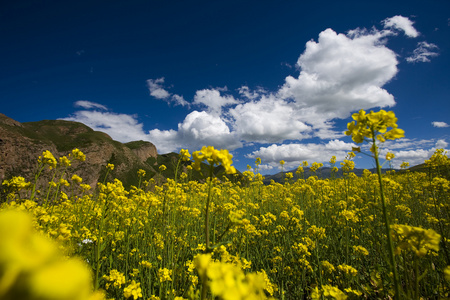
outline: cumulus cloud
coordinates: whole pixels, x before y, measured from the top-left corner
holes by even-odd
[[[193,104],[206,106],[209,112],[215,114],[222,114],[222,108],[227,106],[234,105],[240,102],[230,95],[226,95],[222,96],[220,92],[222,91],[226,91],[226,87],[225,89],[205,89],[196,91]]]
[[[435,127],[442,128],[449,127],[450,125],[445,122],[435,121],[431,123],[433,124],[432,125]]]
[[[275,95],[282,100],[291,100],[290,104],[298,117],[298,120],[311,126],[314,132],[314,136],[325,139],[342,137],[342,132],[336,132],[333,128],[333,119],[341,119],[348,118],[353,111],[378,107],[389,107],[395,105],[394,97],[384,89],[383,85],[392,80],[398,71],[396,54],[384,45],[383,39],[387,34],[375,30],[369,31],[360,29],[352,30],[346,35],[337,33],[331,29],[327,29],[319,34],[318,41],[312,40],[306,43],[306,49],[299,57],[297,64],[301,71],[297,78],[290,76],[286,77],[284,84]]]
[[[78,100],[80,101],[76,101],[74,104],[75,107],[81,107],[86,109],[97,108],[104,110],[107,110],[107,107],[103,105],[97,103],[84,100]]]
[[[430,57],[435,57],[439,55],[439,54],[435,51],[439,49],[438,46],[432,43],[428,43],[424,41],[418,43],[417,48],[414,50],[412,55],[406,58],[407,62],[413,63],[420,62],[430,62]]]
[[[183,147],[187,147],[191,149],[196,149],[206,145],[211,145],[217,148],[225,148],[231,150],[242,147],[242,143],[239,140],[234,132],[231,132],[228,126],[222,118],[216,115],[203,111],[194,111],[187,115],[183,122],[178,124],[178,131],[173,130],[163,131],[156,129],[150,130],[148,137],[162,153],[164,153],[178,150]]]
[[[348,117],[351,111],[373,107],[391,106],[395,104],[394,97],[381,87],[396,75],[398,62],[395,53],[383,45],[380,40],[383,35],[377,32],[369,33],[361,31],[351,33],[351,35],[338,34],[330,28],[319,34],[318,42],[312,41],[307,42],[305,51],[299,58],[297,64],[302,69],[298,78],[289,76],[285,79],[285,83],[278,93],[281,98],[290,98],[294,99],[299,109],[306,108],[313,109],[325,119]]]
[[[149,79],[148,78],[147,83],[150,93],[150,95],[158,99],[166,99],[170,97],[170,93],[161,86],[164,82],[164,77],[155,80]]]
[[[419,36],[419,32],[413,27],[413,22],[407,18],[399,15],[393,17],[385,19],[382,23],[384,26],[384,28],[392,28],[403,31],[406,36],[413,38],[415,38]]]
[[[252,152],[252,153],[246,156],[249,158],[255,158],[260,157],[263,163],[264,164],[270,167],[277,167],[282,159],[286,162],[285,167],[286,170],[298,167],[302,161],[308,161],[309,163],[316,162],[320,162],[324,163],[330,160],[333,155],[337,157],[337,160],[343,160],[347,154],[356,145],[352,143],[348,143],[338,140],[332,140],[327,143],[320,144],[314,143],[308,143],[302,144],[298,143],[292,144],[285,144],[279,145],[273,144],[267,147],[262,147],[258,150]]]
[[[138,122],[136,115],[118,114],[119,113],[87,110],[81,110],[66,118],[61,118],[64,120],[74,121],[83,123],[95,130],[104,132],[111,136],[113,139],[124,143],[137,140],[143,140],[152,142],[157,148],[159,153],[166,153],[176,151],[183,147],[188,147],[192,149],[197,149],[205,145],[211,145],[217,148],[225,148],[232,150],[243,146],[234,132],[231,132],[228,126],[222,118],[204,111],[194,111],[187,115],[183,122],[178,124],[178,130],[165,130],[153,129],[146,133],[143,129],[143,124]]]
[[[95,130],[104,132],[111,136],[115,140],[122,142],[126,142],[138,140],[147,140],[146,135],[143,130],[143,124],[138,122],[135,116],[124,114],[120,114],[109,112],[83,110],[75,112],[72,116],[65,118],[61,118],[64,120],[74,121],[83,123]]]
[[[310,126],[299,120],[300,118],[292,105],[283,100],[271,96],[267,97],[263,96],[259,101],[251,101],[244,104],[240,104],[229,111],[229,115],[233,117],[233,127],[240,138],[246,141],[251,142],[267,143],[282,142],[285,140],[300,140],[308,136],[308,132],[311,130]]]
[[[147,81],[147,85],[150,92],[150,95],[156,98],[156,99],[160,99],[165,100],[165,101],[174,103],[175,105],[188,106],[189,106],[189,103],[181,96],[176,94],[172,94],[167,91],[164,87],[163,85],[165,80],[164,77],[162,77],[154,80],[152,79],[148,79]]]
[[[448,144],[444,139],[440,139],[436,142],[435,147],[437,149],[445,148],[449,145]]]
[[[380,153],[383,157],[388,152],[394,153],[395,157],[391,162],[394,168],[400,168],[400,164],[403,162],[408,162],[412,166],[422,164],[426,160],[430,158],[436,150],[442,148],[446,150],[448,143],[443,139],[439,139],[437,140],[415,140],[417,147],[408,147],[404,148],[396,147],[391,147],[394,145],[385,144],[381,150],[380,149]]]

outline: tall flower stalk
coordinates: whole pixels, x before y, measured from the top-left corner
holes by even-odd
[[[193,164],[193,168],[198,171],[201,171],[201,163],[206,160],[209,165],[209,176],[208,193],[207,200],[205,206],[205,213],[204,228],[206,248],[206,252],[212,251],[212,248],[210,244],[210,208],[212,196],[212,190],[213,176],[214,166],[221,164],[224,168],[226,174],[231,174],[236,173],[236,169],[232,166],[232,155],[225,149],[218,150],[211,146],[205,147],[205,146],[199,151],[195,151],[192,155],[194,160]],[[207,285],[207,278],[203,278],[202,287],[201,299],[206,299]]]
[[[399,278],[394,255],[394,248],[392,240],[390,223],[387,213],[386,203],[382,181],[381,168],[379,161],[379,153],[377,144],[377,140],[384,143],[386,139],[394,140],[404,137],[404,130],[397,128],[397,119],[392,111],[387,112],[383,110],[376,112],[371,111],[368,115],[364,110],[360,110],[359,112],[352,115],[353,121],[347,124],[347,128],[346,135],[352,135],[352,140],[356,143],[362,143],[366,139],[372,142],[371,151],[376,164],[379,185],[383,216],[387,238],[388,248],[390,263],[393,275],[395,292],[395,299],[401,299]],[[391,126],[391,130],[386,130]]]

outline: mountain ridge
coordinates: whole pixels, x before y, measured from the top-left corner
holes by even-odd
[[[106,173],[104,167],[109,163],[116,164],[112,175],[124,179],[124,184],[131,184],[131,180],[138,177],[131,174],[141,168],[153,175],[157,173],[154,166],[145,163],[149,157],[157,157],[157,149],[152,143],[145,141],[138,141],[127,143],[121,143],[112,139],[108,134],[95,130],[81,123],[63,120],[45,120],[34,122],[27,122],[21,123],[0,113],[0,184],[4,180],[13,176],[22,176],[29,180],[36,171],[38,157],[46,150],[50,151],[56,158],[69,154],[72,149],[79,148],[86,156],[86,161],[75,164],[71,171],[83,178],[83,182],[93,186],[98,182],[100,177]]]

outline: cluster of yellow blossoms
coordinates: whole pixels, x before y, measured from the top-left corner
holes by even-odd
[[[232,155],[225,149],[218,150],[211,146],[207,146],[209,147],[204,146],[200,151],[196,151],[192,153],[194,161],[192,166],[195,170],[200,171],[201,167],[201,163],[206,160],[211,166],[217,165],[221,165],[224,167],[227,174],[231,174],[236,173],[236,169],[232,166]]]
[[[391,111],[387,112],[383,110],[376,112],[371,111],[368,115],[364,110],[360,110],[359,113],[352,114],[353,121],[348,124],[348,130],[346,131],[346,135],[351,135],[354,142],[357,143],[362,143],[366,137],[371,140],[374,137],[383,143],[387,139],[393,140],[404,137],[404,131],[398,128],[397,121],[394,112]],[[388,131],[389,127],[393,128]]]
[[[104,294],[99,291],[93,293],[91,273],[86,263],[76,258],[67,259],[63,256],[55,243],[35,231],[33,227],[32,218],[26,213],[15,210],[3,210],[0,215],[0,299],[45,300],[97,300],[104,299]]]
[[[195,264],[200,276],[204,280],[208,280],[208,285],[213,296],[218,297],[224,300],[257,300],[268,299],[265,294],[264,290],[267,288],[267,284],[266,280],[262,274],[253,274],[255,273],[244,274],[241,268],[236,265],[212,260],[211,254],[202,254],[195,257]]]

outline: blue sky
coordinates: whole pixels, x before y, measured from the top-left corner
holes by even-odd
[[[0,112],[20,122],[59,119],[79,121],[120,141],[147,140],[155,144],[160,154],[187,148],[192,152],[206,145],[230,149],[237,169],[245,170],[248,163],[253,166],[256,157],[262,157],[263,173],[277,173],[280,159],[286,161],[285,169],[296,168],[302,161],[326,163],[333,154],[341,161],[353,145],[350,138],[343,135],[352,113],[360,110],[392,110],[397,114],[399,127],[405,130],[406,137],[398,141],[385,143],[383,151],[395,152],[394,166],[406,161],[412,165],[420,163],[431,155],[436,148],[447,148],[450,141],[450,1],[434,1],[174,1],[29,1],[19,0],[0,3]],[[373,167],[373,162],[359,154],[356,159],[356,166],[362,168]]]

